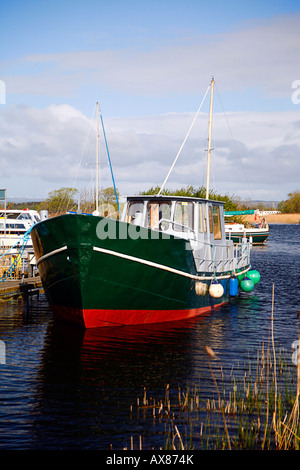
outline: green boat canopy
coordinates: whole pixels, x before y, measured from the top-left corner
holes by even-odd
[[[244,211],[225,211],[225,215],[242,215],[251,214],[255,214],[255,210],[246,210]]]

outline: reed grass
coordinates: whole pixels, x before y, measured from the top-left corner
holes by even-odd
[[[290,356],[276,346],[273,327],[274,289],[273,284],[270,334],[268,345],[263,344],[256,352],[255,359],[249,358],[248,363],[235,372],[233,368],[225,373],[222,367],[222,361],[211,348],[206,347],[208,363],[213,386],[208,395],[202,392],[200,387],[187,388],[184,392],[179,387],[177,392],[170,393],[170,386],[166,386],[164,396],[158,399],[149,397],[145,387],[143,397],[137,400],[138,413],[143,412],[145,421],[151,412],[153,427],[165,424],[164,442],[161,448],[177,450],[203,449],[286,450],[298,450],[300,445],[299,403],[300,393],[300,361],[295,367]]]
[[[300,217],[300,213],[295,213],[291,214],[285,213],[281,213],[279,214],[269,214],[265,216],[266,222],[269,224],[299,224]],[[245,215],[244,214],[243,219],[245,222],[254,223],[255,221],[254,216],[249,216]]]

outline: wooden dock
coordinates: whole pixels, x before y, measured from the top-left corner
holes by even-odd
[[[0,283],[0,298],[4,298],[7,296],[11,297],[11,296],[23,294],[22,295],[28,296],[39,293],[43,291],[42,284],[39,276],[34,277],[26,278],[22,279],[16,280],[6,280]]]

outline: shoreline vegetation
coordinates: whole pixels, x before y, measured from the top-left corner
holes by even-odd
[[[50,217],[71,211],[75,211],[80,210],[85,213],[92,213],[96,207],[94,191],[86,189],[80,191],[75,188],[64,187],[57,190],[53,190],[48,194],[48,198],[43,201],[38,201],[14,203],[7,202],[7,208],[16,209],[24,209],[47,210]],[[264,216],[268,224],[300,224],[300,191],[295,191],[289,194],[289,199],[278,204],[277,207],[281,214],[268,214]],[[100,189],[98,202],[100,215],[109,217],[118,218],[118,200],[120,196],[117,188],[110,187]],[[271,210],[268,204],[258,203],[255,208],[252,203],[244,203],[235,200],[233,195],[226,194],[222,195],[211,190],[209,194],[209,199],[223,201],[224,205],[225,211],[248,210],[248,209]],[[170,195],[201,198],[206,198],[206,190],[204,186],[198,187],[189,186],[185,188],[164,190],[164,195]],[[251,223],[255,222],[252,216],[236,216],[234,220],[240,223]],[[158,185],[140,193],[144,195],[147,194],[151,195],[158,194],[160,188]]]
[[[266,222],[270,225],[275,224],[299,224],[300,222],[300,213],[281,213],[279,214],[268,214],[262,217],[266,218]],[[249,216],[243,215],[243,220],[246,222],[253,223],[255,222],[254,217],[253,215]]]

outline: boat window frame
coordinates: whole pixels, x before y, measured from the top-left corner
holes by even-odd
[[[31,217],[29,213],[27,212],[23,212],[25,213],[22,213],[19,215],[18,216],[16,219],[21,220],[31,220]]]
[[[217,240],[221,240],[222,238],[221,215],[220,217],[220,206],[216,204],[212,204],[212,215],[213,227],[214,239]]]
[[[167,231],[171,226],[171,222],[172,204],[171,200],[161,200],[163,201],[155,200],[150,200],[147,202],[146,213],[146,223],[148,228],[155,230],[163,231]],[[154,220],[154,223],[152,224],[150,219],[151,217],[150,213],[150,209],[157,210],[158,208],[158,214],[156,218],[158,220]],[[162,206],[168,206],[168,214],[162,214]],[[157,206],[157,208],[154,207]]]
[[[214,233],[213,228],[213,218],[212,207],[210,204],[208,207],[209,224],[209,231],[212,235]]]
[[[205,228],[205,216],[204,218],[205,212],[205,205],[201,203],[199,203],[198,206],[198,231],[199,233],[203,233],[206,231]]]
[[[137,200],[133,200],[128,202],[126,210],[125,222],[133,224],[137,213],[141,213],[143,217],[144,209],[144,201]],[[130,212],[134,205],[138,205],[143,209],[141,210],[137,210],[130,214]]]
[[[195,209],[195,205],[193,201],[176,201],[174,205],[173,224],[173,230],[177,232],[187,232],[191,231],[194,232],[195,228],[195,215],[194,211]],[[191,208],[192,224],[192,226],[189,225],[189,213],[187,214],[188,220],[187,219],[187,224],[181,223],[185,221],[183,220],[179,221],[175,219],[176,217],[176,210],[179,205],[182,207],[186,206]]]

